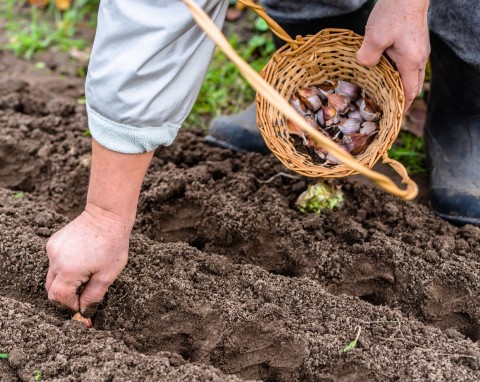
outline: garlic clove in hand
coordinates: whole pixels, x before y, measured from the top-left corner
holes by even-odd
[[[87,329],[91,328],[93,326],[92,323],[91,318],[87,318],[82,316],[81,313],[77,312],[73,317],[72,319],[75,321],[81,322]]]

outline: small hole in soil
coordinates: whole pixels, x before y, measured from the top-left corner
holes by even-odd
[[[268,272],[274,275],[278,275],[288,277],[298,277],[299,275],[298,270],[292,268],[288,268],[286,269],[272,270]]]
[[[360,299],[373,305],[377,306],[382,305],[386,305],[386,301],[383,296],[381,296],[375,293],[368,293],[370,294],[366,294],[359,296]]]
[[[464,334],[465,336],[469,338],[474,342],[476,342],[480,340],[480,326],[474,325],[473,325],[469,327]]]
[[[462,312],[460,313],[456,313],[454,316],[456,324],[456,329],[466,337],[470,339],[474,342],[480,340],[480,325],[476,324],[474,319],[467,313]]]

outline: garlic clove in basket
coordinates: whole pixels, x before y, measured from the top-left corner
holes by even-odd
[[[325,126],[329,126],[337,124],[340,122],[340,117],[337,112],[335,108],[328,106],[326,106],[322,108],[323,116],[325,122]]]
[[[321,160],[326,160],[327,156],[328,156],[328,152],[324,149],[320,147],[315,147],[314,150],[317,155],[318,155]]]
[[[308,88],[304,88],[300,89],[298,93],[301,100],[307,107],[308,108],[314,111],[317,111],[322,106],[322,102],[320,98],[320,94],[319,90],[313,87],[306,87]]]
[[[355,101],[359,96],[361,92],[361,88],[357,85],[353,83],[339,80],[335,89],[336,93],[346,96],[352,101]]]
[[[320,129],[320,127],[315,117],[310,115],[307,115],[304,117],[308,124],[312,127],[318,130]]]
[[[377,123],[375,122],[363,122],[361,125],[360,131],[358,131],[362,134],[366,134],[366,135],[370,134],[379,130],[379,127]]]
[[[326,94],[333,94],[337,85],[336,83],[330,80],[325,80],[325,81],[318,85],[317,84],[317,88]]]
[[[290,102],[291,105],[297,112],[303,116],[304,116],[311,113],[310,112],[305,104],[295,95],[293,95]]]
[[[341,120],[339,124],[338,123],[338,128],[341,132],[345,134],[358,133],[360,129],[361,125],[360,121],[356,119],[344,118],[346,119]]]
[[[289,120],[287,122],[287,129],[290,134],[298,135],[298,136],[302,137],[305,135],[303,131],[293,122]]]
[[[380,118],[381,114],[378,109],[374,104],[372,101],[367,98],[363,98],[360,105],[359,110],[361,115],[364,120],[369,122],[376,121]]]
[[[357,155],[363,152],[364,150],[372,140],[377,132],[374,132],[367,135],[358,133],[354,133],[348,134],[344,136],[344,142],[348,151],[353,155]]]
[[[318,123],[321,127],[325,127],[325,121],[324,117],[323,106],[316,114],[316,118]]]
[[[350,104],[350,99],[346,96],[339,94],[336,93],[332,94],[328,94],[327,97],[328,101],[328,105],[329,107],[333,107],[338,113],[345,113],[347,110]]]
[[[351,119],[355,119],[361,122],[363,122],[363,119],[359,111],[359,110],[356,109],[351,111],[348,114],[348,118]],[[352,104],[351,106],[353,106]]]
[[[326,81],[325,81],[319,85],[317,85],[317,89],[318,89],[320,93],[319,95],[325,105],[328,101],[327,95],[328,97],[328,94],[333,94],[335,91],[336,83],[328,80]]]

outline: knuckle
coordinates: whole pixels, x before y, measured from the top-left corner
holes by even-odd
[[[386,48],[390,45],[388,40],[386,36],[378,33],[368,33],[368,29],[367,31],[367,35],[366,33],[365,38],[368,42],[368,44],[377,49],[384,49]]]

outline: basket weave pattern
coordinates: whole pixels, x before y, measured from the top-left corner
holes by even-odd
[[[391,146],[400,131],[404,101],[402,84],[398,74],[383,55],[379,64],[372,68],[361,67],[356,61],[356,54],[364,38],[351,31],[339,29],[326,29],[313,36],[297,37],[296,44],[286,45],[276,52],[261,73],[264,79],[278,91],[282,97],[288,100],[301,88],[319,84],[326,80],[345,80],[357,83],[378,106],[382,112],[382,117],[379,123],[379,132],[363,153],[355,157],[357,161],[368,168],[372,168]],[[342,177],[358,173],[342,164],[327,166],[314,163],[309,155],[297,152],[287,128],[287,118],[259,93],[257,99],[257,123],[268,147],[287,168],[310,177]]]

